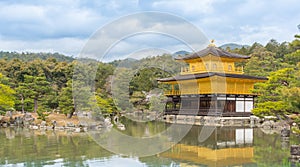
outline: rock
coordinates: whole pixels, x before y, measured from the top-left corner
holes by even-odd
[[[110,118],[105,118],[104,122],[104,126],[108,126],[112,125]]]
[[[272,129],[273,125],[274,125],[274,121],[270,120],[272,121],[268,121],[262,122],[264,123],[260,126],[264,129]]]
[[[30,129],[36,130],[40,128],[37,127],[39,126],[33,125],[29,127],[31,128]]]
[[[123,124],[119,124],[118,126],[117,124],[117,128],[123,131],[124,129],[125,131],[125,126]]]
[[[80,133],[81,132],[81,128],[75,128],[75,131],[73,132]]]
[[[75,127],[74,123],[72,122],[67,122],[66,125],[68,127]]]
[[[46,126],[46,121],[42,121],[40,125],[40,126],[44,126],[42,127]]]
[[[52,129],[63,131],[65,128],[63,127],[59,127],[57,126]]]
[[[21,117],[15,117],[14,124],[17,126],[23,126],[24,124],[24,119]]]
[[[2,126],[3,127],[5,128],[9,125],[7,123],[3,123]]]
[[[25,113],[23,117],[26,118],[32,118],[32,115],[29,113]]]
[[[23,121],[24,125],[31,125],[34,121],[35,120],[30,113],[25,113],[23,117]]]
[[[12,112],[11,111],[7,111],[5,115],[7,117],[12,117]]]
[[[46,126],[46,130],[53,130],[53,127],[51,126]]]
[[[290,153],[291,155],[300,156],[300,145],[291,145],[290,149]]]
[[[89,126],[88,123],[84,122],[81,122],[77,125],[80,127],[88,127]]]
[[[285,128],[281,130],[281,137],[290,137],[290,130],[289,130]]]

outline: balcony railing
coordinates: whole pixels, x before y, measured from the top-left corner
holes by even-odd
[[[170,91],[166,91],[165,90],[164,95],[168,96],[169,95],[180,95],[181,94],[180,90],[168,90]]]
[[[241,74],[245,73],[243,71],[243,67],[236,67],[235,70],[230,70],[222,68],[210,69],[192,69],[192,70],[188,67],[182,67],[181,69],[181,73],[182,75],[187,74],[200,73],[211,72],[230,73],[239,74]]]

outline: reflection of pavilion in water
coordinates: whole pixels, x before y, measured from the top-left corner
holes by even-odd
[[[221,128],[215,129],[209,137],[205,141],[201,143],[197,140],[195,140],[195,136],[198,136],[201,129],[193,127],[186,137],[180,143],[175,145],[171,149],[166,152],[160,154],[160,156],[180,160],[183,166],[187,166],[192,163],[183,163],[186,162],[193,162],[194,164],[206,166],[233,166],[237,165],[241,166],[246,165],[253,164],[253,160],[254,151],[252,146],[253,144],[253,129],[243,128],[234,129],[232,128]]]

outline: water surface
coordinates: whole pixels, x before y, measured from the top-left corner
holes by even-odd
[[[181,166],[260,166],[289,166],[293,165],[289,162],[289,148],[291,144],[299,144],[299,137],[291,136],[290,140],[284,140],[277,134],[270,134],[259,129],[246,128],[226,127],[216,128],[206,141],[200,142],[198,137],[203,127],[199,126],[193,126],[189,133],[185,136],[181,142],[175,145],[167,151],[152,156],[144,157],[131,157],[118,155],[110,152],[102,148],[86,133],[69,133],[58,131],[50,131],[42,132],[19,128],[10,128],[0,129],[0,165],[3,166],[99,166],[111,167],[116,166],[126,166],[130,167],[141,166],[166,166],[170,167]],[[123,120],[126,126],[125,134],[133,136],[150,136],[160,132],[170,125],[159,122],[140,123],[127,120]],[[293,164],[297,166],[300,164]]]

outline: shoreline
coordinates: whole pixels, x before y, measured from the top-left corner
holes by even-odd
[[[75,115],[71,118],[67,118],[64,114],[54,113],[49,113],[45,121],[38,119],[38,115],[35,113],[24,113],[16,112],[8,116],[0,116],[0,128],[18,127],[31,130],[44,131],[57,131],[73,132],[78,133],[96,130],[101,130],[116,125],[119,129],[118,124],[112,124],[111,119],[107,118],[103,121],[96,122],[91,120],[88,116],[79,116]],[[178,115],[165,115],[155,121],[161,121],[167,123],[186,124],[191,125],[204,126],[227,127],[241,127],[260,128],[267,133],[282,133],[280,132],[285,129],[292,130],[291,126],[287,124],[287,122],[278,120],[274,117],[270,117],[260,118],[255,116],[245,117],[229,117],[207,116],[200,116]],[[119,127],[124,129],[126,127],[123,125],[125,127]],[[128,115],[133,116],[132,113]]]

